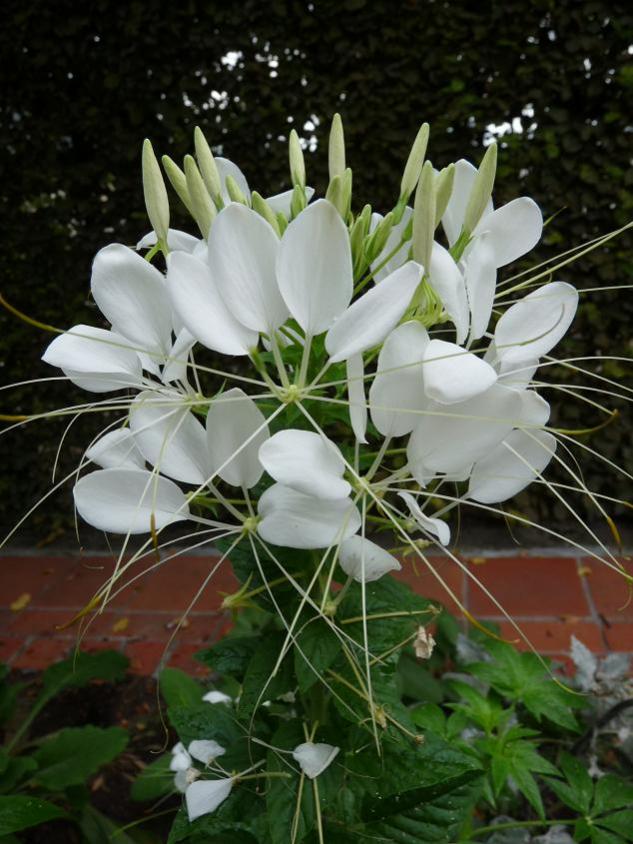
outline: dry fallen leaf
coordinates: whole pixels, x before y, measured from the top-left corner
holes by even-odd
[[[10,609],[15,612],[19,612],[27,607],[31,600],[31,593],[23,593],[20,597],[10,604]]]
[[[436,644],[433,636],[421,625],[418,629],[416,637],[413,643],[416,657],[420,659],[429,659]]]
[[[482,565],[486,563],[487,562],[487,558],[482,556],[473,556],[475,557],[470,557],[469,560],[472,564],[477,565]]]
[[[115,633],[123,632],[129,625],[129,620],[126,616],[116,621],[112,626],[112,632]]]

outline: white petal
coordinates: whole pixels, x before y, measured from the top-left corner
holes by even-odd
[[[498,357],[506,364],[540,358],[551,350],[565,334],[574,318],[578,303],[578,292],[569,284],[562,282],[552,282],[534,291],[510,307],[500,318],[495,329],[495,344]]]
[[[343,479],[345,463],[340,451],[334,443],[314,432],[294,429],[286,429],[275,434],[263,444],[259,450],[259,460],[270,476],[282,484],[309,495],[324,499],[346,498],[351,492],[350,484]]]
[[[185,796],[189,822],[193,821],[199,817],[214,812],[228,797],[233,787],[233,777],[215,780],[198,780],[192,783],[187,789]]]
[[[402,244],[396,253],[379,270],[378,268],[401,242],[405,231],[413,214],[413,209],[407,206],[404,211],[401,221],[392,228],[382,252],[371,265],[371,270],[374,274],[374,279],[376,283],[380,282],[405,263],[407,259],[410,247],[410,240]],[[369,228],[373,231],[378,223],[383,219],[382,215],[374,213],[372,217],[372,224]]]
[[[260,448],[270,435],[266,419],[253,400],[238,388],[232,388],[218,396],[212,403],[209,409],[206,422],[207,442],[211,472],[233,486],[250,488],[260,481],[263,470],[258,454]]]
[[[361,521],[359,512],[350,499],[325,500],[306,495],[279,484],[275,484],[264,492],[258,504],[258,511],[262,519],[258,526],[258,532],[262,539],[273,544],[291,548],[306,549],[326,548],[355,534],[360,527]]]
[[[457,345],[440,340],[431,340],[426,348],[424,356],[424,380],[426,396],[442,404],[452,404],[465,401],[488,390],[496,381],[497,375],[493,368],[481,358],[465,351]]]
[[[225,354],[236,355],[246,355],[249,349],[257,344],[257,332],[245,327],[230,313],[221,296],[207,264],[190,255],[183,253],[174,253],[169,256],[167,277],[169,293],[172,305],[183,324],[192,336],[209,349]]]
[[[314,779],[322,773],[332,762],[339,752],[340,748],[324,743],[318,743],[306,742],[296,747],[292,753],[293,757],[299,764],[304,774],[310,779]]]
[[[447,250],[435,241],[432,249],[429,273],[429,278],[431,285],[439,297],[456,328],[456,343],[463,343],[468,333],[469,319],[469,309],[465,281],[457,265]]]
[[[401,436],[411,432],[421,419],[420,412],[428,403],[423,389],[423,364],[424,354],[429,341],[428,333],[420,323],[412,321],[397,327],[388,337],[379,355],[377,373],[369,392],[369,402],[373,423],[383,436]]]
[[[531,199],[527,197],[520,197],[484,216],[475,229],[475,235],[487,232],[495,255],[495,262],[497,267],[503,267],[530,251],[539,241],[542,233],[543,225],[542,214],[537,204]]]
[[[405,491],[398,493],[399,497],[405,502],[413,518],[424,531],[437,537],[439,541],[443,546],[447,546],[450,542],[450,527],[446,522],[439,518],[429,517],[422,511],[415,498],[412,494]]]
[[[339,554],[339,563],[344,572],[358,582],[371,582],[377,580],[389,571],[402,569],[400,563],[390,554],[382,548],[369,540],[357,535],[349,538],[340,545]]]
[[[513,389],[520,390],[527,388],[538,368],[539,364],[538,360],[527,360],[513,363],[513,362],[508,363],[503,359],[497,363],[498,373],[498,382]]]
[[[114,332],[81,324],[72,327],[69,331],[55,338],[47,348],[41,360],[60,368],[77,386],[92,392],[106,392],[140,385],[142,375],[140,359],[136,353],[129,348],[129,341]]]
[[[473,247],[469,253],[466,263],[465,275],[466,287],[471,315],[470,342],[482,337],[487,329],[492,312],[496,283],[496,273],[495,254],[491,244],[489,235],[482,235],[477,238]]]
[[[191,767],[192,763],[191,757],[185,748],[182,742],[178,742],[171,750],[172,758],[169,766],[171,771],[186,771]]]
[[[360,443],[366,443],[367,409],[364,381],[364,368],[362,354],[357,354],[347,359],[346,363],[347,385],[349,407],[350,423],[356,439]]]
[[[206,765],[210,764],[214,759],[226,753],[226,749],[213,740],[194,740],[189,744],[188,751],[192,757]]]
[[[210,232],[208,242],[208,261],[213,279],[222,298],[229,311],[241,324],[254,331],[270,333],[281,325],[287,318],[288,312],[279,292],[276,276],[276,264],[280,241],[269,223],[254,211],[238,203],[231,203],[217,215]]]
[[[166,384],[177,380],[187,384],[188,356],[196,341],[186,328],[182,328],[178,334],[170,351],[162,373],[162,381]]]
[[[200,239],[179,230],[169,228],[168,233],[167,244],[169,251],[182,251],[192,253],[200,243]],[[135,248],[138,251],[145,248],[150,248],[157,244],[156,232],[152,231],[147,234],[137,243]]]
[[[129,409],[130,428],[134,435],[139,448],[145,459],[158,469],[161,473],[181,482],[198,486],[206,482],[210,474],[210,469],[207,458],[206,436],[204,427],[188,408],[182,405],[179,400],[153,391],[146,391],[139,394]]]
[[[505,440],[473,467],[468,492],[468,497],[485,504],[499,503],[513,497],[530,483],[546,468],[556,449],[556,440],[550,433],[542,431],[529,431],[513,430]]]
[[[166,356],[171,346],[172,319],[171,309],[163,275],[147,261],[131,249],[119,244],[112,244],[98,251],[92,266],[91,288],[93,296],[99,308],[112,325],[113,330],[127,338],[144,351],[160,358]]]
[[[477,171],[475,167],[468,161],[461,159],[455,165],[454,181],[451,196],[442,220],[443,225],[450,247],[456,242],[462,230],[466,209]],[[492,202],[490,200],[483,216],[483,220],[492,210]]]
[[[75,486],[73,492],[77,510],[84,520],[96,528],[109,532],[123,534],[149,533],[152,528],[159,530],[168,525],[188,518],[189,510],[186,497],[172,481],[144,470],[122,469],[105,469],[95,471],[82,477]]]
[[[241,169],[231,160],[221,157],[214,157],[220,177],[222,188],[222,197],[226,206],[231,202],[231,200],[225,185],[227,176],[231,176],[235,181],[246,199],[250,201],[251,193],[248,183]]]
[[[522,405],[521,395],[517,392],[495,384],[486,392],[468,401],[448,406],[437,404],[428,408],[410,437],[407,452],[410,471],[419,483],[426,483],[436,472],[454,474],[463,472],[500,442],[520,420]]]
[[[288,190],[283,192],[266,198],[266,201],[273,211],[273,212],[282,214],[289,219],[291,215],[291,202],[294,190]],[[308,203],[314,194],[314,188],[306,186],[305,190],[306,200]]]
[[[203,695],[202,700],[211,704],[231,704],[233,700],[230,696],[217,690],[211,690]]]
[[[338,212],[329,201],[320,199],[308,207],[294,220],[290,223],[283,235],[277,266],[279,289],[292,315],[307,334],[315,336],[328,329],[337,317],[343,313],[351,300],[353,292],[353,275],[351,250],[347,229]]]
[[[548,402],[534,390],[524,390],[521,394],[523,404],[521,414],[521,427],[542,427],[546,424],[550,416],[550,406]]]
[[[105,434],[86,451],[85,457],[103,468],[145,468],[145,461],[129,428],[119,428]]]
[[[174,780],[174,785],[177,791],[183,794],[185,793],[190,783],[190,782],[187,770],[178,770],[175,775]]]
[[[326,336],[325,345],[332,362],[337,362],[367,350],[381,343],[389,332],[395,328],[407,309],[422,277],[422,267],[417,263],[410,261],[372,288],[352,304],[336,321]]]

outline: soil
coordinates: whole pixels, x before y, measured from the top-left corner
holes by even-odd
[[[63,728],[90,725],[102,727],[119,726],[128,730],[129,742],[125,751],[88,782],[92,805],[116,824],[122,826],[147,816],[173,808],[175,814],[181,803],[180,798],[175,796],[161,801],[160,806],[135,802],[130,799],[130,786],[144,766],[153,761],[177,740],[175,735],[163,721],[155,680],[147,677],[128,676],[119,683],[95,682],[86,687],[66,690],[51,701],[35,720],[29,732],[32,739],[47,735]],[[26,844],[81,844],[81,837],[73,824],[56,821],[19,833],[19,839]],[[166,841],[173,815],[169,813],[143,824],[143,828],[154,833],[158,841]],[[27,711],[39,690],[37,681],[26,688],[19,707]],[[14,671],[16,681],[34,678]]]

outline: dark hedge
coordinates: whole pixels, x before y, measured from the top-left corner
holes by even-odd
[[[628,3],[579,1],[434,2],[382,0],[202,2],[44,2],[4,0],[0,41],[3,63],[0,126],[2,241],[1,293],[14,305],[43,321],[62,326],[99,319],[88,296],[90,262],[97,248],[113,240],[132,244],[146,231],[139,170],[141,140],[148,135],[158,150],[177,158],[190,151],[193,126],[202,125],[216,150],[238,161],[255,187],[265,194],[286,186],[286,136],[292,125],[310,141],[309,182],[323,190],[326,170],[325,142],[329,115],[342,111],[355,179],[355,206],[367,201],[387,209],[395,199],[403,162],[420,122],[427,119],[433,127],[429,155],[439,166],[464,155],[479,160],[484,140],[506,123],[514,129],[501,137],[497,203],[525,193],[539,201],[546,216],[560,212],[548,228],[538,257],[544,257],[627,223],[632,216],[631,113],[633,20]],[[0,521],[8,526],[45,490],[55,450],[67,421],[37,422],[1,438]],[[627,291],[589,293],[564,351],[571,355],[631,354],[631,297]],[[48,336],[0,312],[0,355],[4,383],[53,374],[38,360]],[[627,234],[558,274],[581,288],[631,284],[631,239]],[[1,413],[31,413],[83,398],[61,381],[2,392]],[[623,420],[584,440],[623,467],[633,465],[630,422]],[[570,427],[593,425],[603,418],[597,410],[553,392],[549,397],[562,406],[555,419]],[[62,492],[30,523],[41,536],[64,525],[70,514],[70,497]],[[72,427],[63,449],[59,478],[71,468],[97,419],[82,418]],[[586,470],[586,481],[605,494],[625,496],[627,491],[597,462]],[[631,376],[625,365],[605,362],[598,371],[621,381]],[[562,369],[549,373],[557,383],[578,381]],[[565,514],[559,506],[544,514],[558,520]],[[533,493],[528,506],[541,506]]]

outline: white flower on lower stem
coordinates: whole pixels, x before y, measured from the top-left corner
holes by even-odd
[[[188,786],[185,793],[185,798],[189,822],[192,822],[203,815],[212,813],[227,799],[231,792],[235,779],[230,777],[214,780],[197,780]]]
[[[489,389],[497,381],[497,374],[491,365],[479,357],[452,343],[433,338],[426,346],[423,359],[424,367],[424,391],[428,398],[442,404],[452,405],[469,400]]]
[[[225,704],[229,705],[233,702],[233,698],[226,694],[218,690],[211,690],[203,695],[202,700],[211,704]]]
[[[278,432],[268,439],[259,449],[259,460],[269,475],[281,484],[308,495],[326,499],[346,498],[351,492],[351,485],[342,478],[345,468],[345,461],[339,449],[331,440],[314,432],[295,429],[287,429]]]
[[[119,428],[105,434],[86,450],[85,457],[97,465],[105,469],[113,468],[145,469],[145,460],[138,448],[137,442],[129,428]]]
[[[176,772],[188,770],[192,765],[192,758],[182,742],[178,742],[171,750],[172,758],[169,766],[170,770]]]
[[[423,512],[412,494],[408,492],[400,492],[399,496],[406,504],[412,517],[423,531],[428,534],[429,533],[436,537],[442,545],[447,546],[450,542],[450,527],[446,522],[439,518],[430,517]]]
[[[390,571],[401,571],[401,565],[394,557],[382,548],[366,538],[359,536],[352,536],[340,544],[339,551],[339,564],[345,573],[358,582],[374,582]]]
[[[318,743],[306,742],[299,745],[293,750],[292,755],[299,765],[304,774],[310,779],[314,779],[320,775],[333,761],[339,752],[341,748],[324,743]]]
[[[190,756],[206,765],[210,765],[216,758],[225,754],[227,750],[213,740],[193,740],[188,747],[188,751]]]

